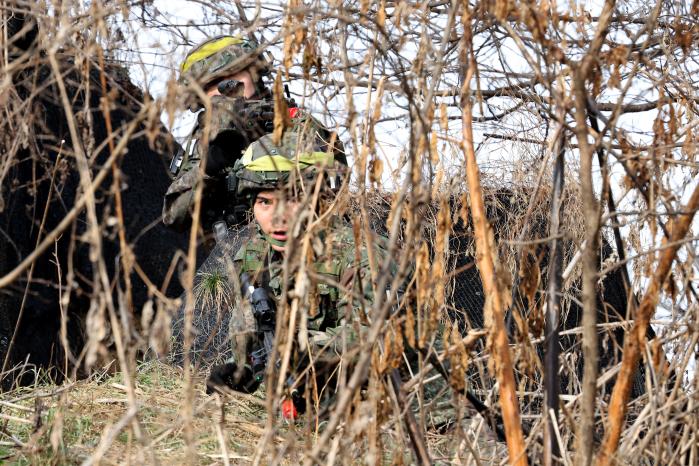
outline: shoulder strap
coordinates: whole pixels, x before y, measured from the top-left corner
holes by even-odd
[[[254,236],[239,249],[234,258],[234,262],[239,264],[239,273],[246,273],[250,274],[255,284],[267,288],[270,280],[270,276],[269,272],[270,262],[269,246],[264,239],[257,236]]]

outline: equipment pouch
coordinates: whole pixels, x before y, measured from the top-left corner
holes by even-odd
[[[180,148],[176,154],[171,161],[169,169],[172,175],[177,175],[184,159],[185,151],[183,148]]]

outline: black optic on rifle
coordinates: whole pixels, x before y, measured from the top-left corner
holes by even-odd
[[[243,294],[249,301],[252,306],[253,314],[257,321],[259,326],[259,331],[263,332],[268,331],[274,331],[275,323],[275,312],[276,308],[274,300],[270,297],[266,289],[262,287],[255,287],[252,283],[248,274],[244,273],[241,277],[241,283]]]

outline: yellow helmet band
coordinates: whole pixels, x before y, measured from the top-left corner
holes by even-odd
[[[239,36],[226,36],[216,40],[206,43],[188,55],[181,67],[181,71],[185,72],[195,63],[211,56],[223,49],[229,46],[241,44],[245,42],[243,38]]]

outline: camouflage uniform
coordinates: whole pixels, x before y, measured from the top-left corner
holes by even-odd
[[[374,295],[367,246],[356,244],[352,229],[344,224],[327,229],[314,236],[313,259],[309,264],[310,269],[308,298],[299,310],[307,316],[306,330],[309,342],[307,359],[297,353],[292,360],[291,375],[293,379],[306,369],[304,360],[314,360],[315,383],[319,387],[327,385],[332,388],[338,381],[332,376],[340,360],[345,364],[351,363],[352,358],[342,357],[357,344],[370,324],[369,312],[374,301]],[[227,267],[240,277],[244,272],[257,278],[256,286],[265,286],[277,301],[278,313],[283,307],[280,301],[284,290],[283,275],[283,260],[280,253],[274,251],[260,231],[244,243]],[[427,375],[420,389],[422,395],[413,400],[412,409],[420,411],[427,427],[447,425],[457,417],[453,405],[452,392],[447,383],[433,369]],[[231,348],[228,361],[239,366],[251,366],[251,353],[262,346],[262,335],[256,331],[256,322],[246,302],[237,293],[236,302],[231,309],[229,335]],[[400,371],[404,379],[419,371],[417,353],[404,338],[401,342],[392,342],[403,350],[406,358],[400,360]],[[385,264],[388,248],[388,239],[374,233],[371,242],[377,269]],[[435,335],[434,345],[440,353],[443,349],[441,338],[443,331],[441,324]],[[395,262],[390,259],[388,274],[394,277],[397,272]],[[332,389],[321,402],[325,406],[332,398]],[[304,392],[304,383],[297,387],[299,392]],[[396,328],[386,328],[392,335]],[[413,309],[405,309],[400,312],[413,312]],[[410,370],[404,363],[410,361]],[[405,335],[405,331],[398,331],[399,335]],[[238,289],[234,284],[230,289]]]
[[[366,246],[356,246],[352,229],[344,224],[320,232],[313,239],[313,260],[307,265],[312,274],[308,274],[309,290],[300,310],[304,315],[305,326],[308,336],[310,358],[314,361],[335,361],[342,353],[344,345],[352,345],[361,335],[363,326],[369,321],[366,313],[373,302],[373,295],[370,266]],[[283,258],[279,252],[274,251],[262,233],[258,232],[239,249],[232,262],[235,272],[240,275],[246,273],[255,278],[256,286],[265,286],[277,302],[278,313],[284,308],[280,302],[284,289],[283,276]],[[232,356],[229,362],[248,364],[251,350],[261,344],[258,333],[254,331],[246,305],[240,302],[233,307],[230,325]],[[376,266],[380,267],[386,259],[386,238],[377,236],[371,240]]]
[[[202,224],[207,231],[214,221],[223,220],[230,224],[234,224],[235,193],[231,193],[227,181],[231,174],[230,169],[239,157],[243,149],[260,136],[272,130],[253,118],[253,113],[259,108],[269,108],[272,103],[268,100],[247,101],[243,98],[231,98],[223,96],[216,96],[211,99],[212,103],[212,114],[208,137],[209,142],[205,155],[202,142],[207,114],[200,111],[197,123],[186,143],[183,151],[174,162],[173,172],[177,171],[177,176],[166,192],[163,209],[163,220],[165,224],[181,229],[188,224],[194,202],[194,193],[200,177],[199,167],[202,160],[206,158],[206,169],[201,179],[204,184],[202,202]]]
[[[209,231],[214,222],[223,220],[230,226],[241,222],[245,208],[241,209],[240,203],[235,194],[233,167],[243,151],[252,141],[273,130],[273,104],[271,100],[247,100],[222,96],[212,97],[212,114],[206,170],[202,178],[203,185],[201,222],[205,231]],[[163,220],[165,224],[178,228],[186,227],[189,221],[194,202],[194,193],[200,177],[199,167],[204,156],[201,142],[205,119],[205,112],[200,112],[198,122],[186,144],[176,178],[166,192],[163,210]],[[329,141],[335,136],[308,113],[298,108],[290,108],[291,124],[295,126],[301,126],[325,140]]]
[[[206,171],[203,177],[204,193],[202,222],[207,230],[214,221],[225,220],[225,216],[233,214],[232,210],[224,200],[232,197],[226,191],[226,167],[233,165],[243,149],[253,141],[270,130],[265,128],[264,119],[251,117],[253,109],[272,108],[271,94],[264,84],[262,77],[271,71],[271,65],[255,41],[241,36],[225,36],[212,37],[190,50],[181,66],[179,82],[186,90],[185,96],[186,104],[193,113],[202,109],[201,94],[217,88],[221,95],[211,97],[211,116],[204,112],[199,112],[197,125],[193,129],[183,149],[173,159],[170,171],[177,176],[166,193],[163,211],[163,223],[180,229],[188,223],[195,189],[200,179],[198,167],[203,159],[207,160]],[[246,100],[245,84],[232,78],[243,71],[248,72],[255,88],[255,95]],[[206,148],[199,142],[205,139],[209,141]],[[210,124],[205,128],[205,120],[210,116]]]

